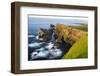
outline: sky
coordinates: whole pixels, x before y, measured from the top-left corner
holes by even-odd
[[[77,19],[73,18],[75,19],[71,18],[71,19],[66,18],[68,19],[64,19],[60,18],[62,19],[58,18],[48,18],[40,17],[28,16],[28,32],[30,33],[34,33],[38,31],[40,27],[41,28],[49,28],[50,24],[52,24],[56,25],[57,23],[61,23],[62,24],[75,26],[81,24],[88,24],[87,18],[86,20],[82,19],[84,20],[80,19],[75,18]]]

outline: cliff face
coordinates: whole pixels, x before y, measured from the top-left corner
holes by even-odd
[[[65,43],[69,32],[69,27],[67,30],[67,27],[65,25],[61,24],[57,24],[55,30],[56,28],[55,32],[56,30],[56,34],[58,38],[57,37],[56,42],[61,42],[62,39],[64,39]]]
[[[85,32],[81,30],[69,27],[62,24],[57,24],[56,27],[56,34],[58,37],[56,41],[59,42],[61,42],[62,39],[64,39],[64,41],[70,43],[71,45],[81,38],[82,36],[86,35],[86,32]]]
[[[87,58],[88,56],[88,33],[84,31],[74,28],[69,27],[62,24],[57,24],[56,27],[56,33],[58,37],[57,40],[57,42],[61,42],[63,38],[63,40],[67,43],[70,43],[72,45],[68,51],[69,52],[66,52],[63,58],[66,59],[81,58]]]

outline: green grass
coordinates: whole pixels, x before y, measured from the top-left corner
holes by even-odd
[[[74,44],[72,46],[69,50],[64,56],[63,58],[66,59],[70,59],[83,58],[87,58],[88,56],[88,36],[86,35],[82,37]]]
[[[85,31],[88,31],[88,25],[84,24],[79,25],[81,26],[68,26],[74,28]]]

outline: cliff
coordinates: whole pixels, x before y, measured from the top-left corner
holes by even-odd
[[[76,58],[87,58],[88,54],[88,33],[82,30],[79,29],[83,29],[79,27],[78,29],[78,25],[76,29],[75,26],[73,27],[66,26],[62,24],[57,24],[56,27],[56,33],[58,37],[57,40],[57,42],[61,42],[63,38],[63,40],[67,43],[70,43],[72,46],[64,56],[63,58],[65,59],[69,59],[73,58],[71,59]]]
[[[57,24],[56,27],[56,34],[58,37],[56,41],[59,42],[61,42],[62,39],[64,39],[64,41],[70,43],[72,45],[83,36],[88,34],[87,33],[87,32],[74,28],[67,26],[66,26],[63,24]]]

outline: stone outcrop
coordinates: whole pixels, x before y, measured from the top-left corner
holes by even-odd
[[[39,38],[41,38],[43,39],[41,40],[46,42],[51,40],[53,32],[54,32],[55,26],[52,24],[50,24],[50,28],[48,29],[40,28],[39,32],[38,33]]]

